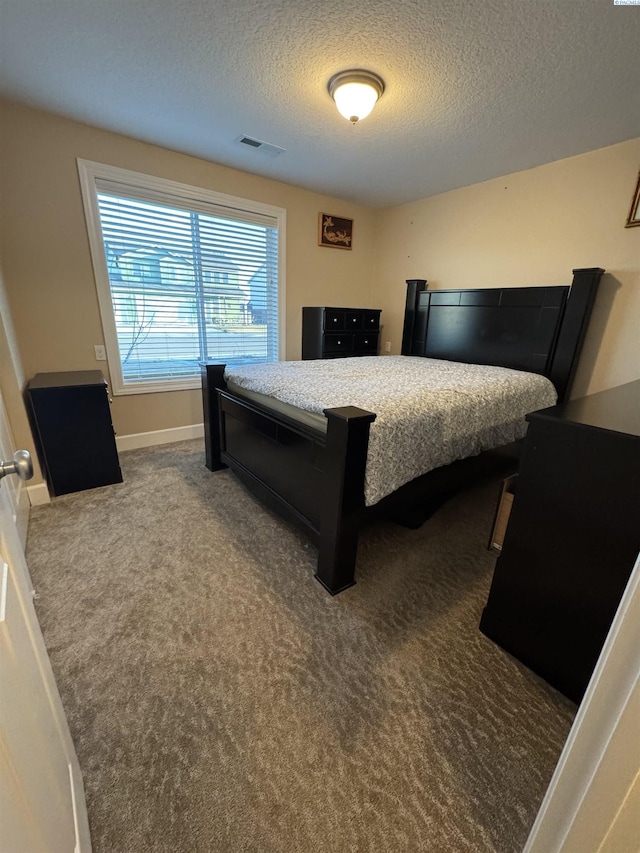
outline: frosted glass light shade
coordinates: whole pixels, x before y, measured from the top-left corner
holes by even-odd
[[[384,82],[376,75],[371,72],[359,70],[341,72],[333,76],[329,82],[328,88],[341,115],[354,124],[369,115],[384,90]]]

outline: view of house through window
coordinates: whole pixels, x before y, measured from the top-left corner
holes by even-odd
[[[106,265],[111,306],[123,386],[159,381],[165,388],[170,380],[200,376],[199,362],[208,359],[230,363],[275,361],[278,357],[278,219],[264,215],[223,209],[213,204],[209,214],[206,203],[177,199],[174,194],[165,201],[161,192],[136,191],[133,187],[98,177],[95,181],[95,199]]]

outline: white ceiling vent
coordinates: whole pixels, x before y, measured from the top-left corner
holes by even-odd
[[[245,135],[242,135],[235,141],[241,144],[260,151],[262,153],[272,156],[277,156],[285,151],[285,149],[280,147]]]

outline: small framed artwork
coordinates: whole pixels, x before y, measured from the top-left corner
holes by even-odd
[[[625,228],[640,226],[640,172],[639,172],[634,194],[633,196]]]
[[[339,217],[324,213],[319,213],[318,238],[318,245],[343,249],[352,249],[353,224],[353,220]]]

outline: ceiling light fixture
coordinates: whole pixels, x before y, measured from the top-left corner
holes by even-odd
[[[328,91],[334,100],[341,115],[354,124],[369,115],[376,103],[383,93],[385,88],[384,82],[379,76],[372,72],[360,69],[354,69],[340,72],[331,77],[328,83]]]

